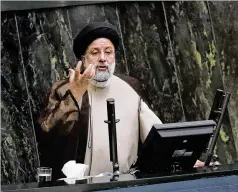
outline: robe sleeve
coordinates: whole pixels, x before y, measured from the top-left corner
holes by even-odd
[[[48,132],[56,128],[57,126],[57,133],[59,130],[61,134],[65,134],[69,133],[73,126],[75,121],[79,120],[79,107],[77,102],[70,91],[71,90],[66,90],[63,94],[59,94],[58,89],[59,85],[57,83],[52,86],[48,99],[47,107],[44,110],[40,117],[40,123],[41,127],[44,132]]]
[[[140,138],[143,144],[150,130],[154,124],[162,124],[161,120],[155,115],[155,114],[141,98],[141,103],[139,111],[140,134]]]

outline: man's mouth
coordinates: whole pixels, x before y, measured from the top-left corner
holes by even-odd
[[[103,71],[107,70],[108,67],[106,66],[97,66],[97,69],[101,71]]]

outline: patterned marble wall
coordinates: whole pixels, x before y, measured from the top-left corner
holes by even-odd
[[[1,108],[2,112],[1,123],[1,184],[20,183],[34,181],[35,169],[39,165],[38,154],[38,148],[45,147],[35,141],[40,137],[45,136],[39,128],[38,119],[40,111],[43,107],[44,100],[52,83],[67,76],[68,68],[75,66],[76,60],[72,52],[72,42],[77,33],[86,24],[92,21],[104,21],[115,25],[120,33],[122,40],[117,56],[116,72],[130,75],[140,79],[147,93],[148,103],[163,122],[191,121],[208,118],[216,88],[220,88],[230,91],[232,95],[224,125],[221,131],[216,151],[220,157],[222,163],[230,163],[237,159],[238,139],[238,117],[237,81],[238,69],[236,65],[237,57],[237,40],[236,33],[238,29],[237,25],[238,15],[235,11],[236,2],[225,3],[219,2],[167,2],[125,2],[112,3],[62,8],[2,13],[2,20],[1,24],[2,30],[1,47],[2,58],[1,83],[2,91]]]
[[[238,6],[238,2],[213,2],[210,6],[211,11],[212,15],[214,34],[218,51],[218,56],[217,61],[220,65],[223,85],[225,90],[229,91],[231,94],[231,98],[228,106],[230,122],[230,126],[226,128],[226,134],[221,134],[224,142],[227,143],[231,142],[232,139],[234,139],[236,152],[238,152],[238,63],[238,57],[237,53],[238,45],[238,39],[237,35],[238,31],[238,23],[237,21],[238,15],[236,7]],[[224,151],[225,155],[231,159],[233,157],[229,157],[229,152]]]

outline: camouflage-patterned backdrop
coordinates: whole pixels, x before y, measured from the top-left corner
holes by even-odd
[[[201,2],[120,2],[59,8],[8,12],[2,12],[1,23],[1,134],[1,184],[35,182],[35,170],[39,164],[36,140],[41,133],[38,122],[39,113],[43,106],[43,102],[52,83],[67,76],[68,68],[77,64],[72,51],[72,40],[83,26],[91,21],[103,21],[108,22],[116,26],[122,38],[122,42],[117,55],[117,72],[129,75],[138,78],[142,82],[147,93],[148,103],[164,123],[172,122],[200,120],[208,118],[216,89],[221,88],[232,93],[224,126],[221,130],[216,150],[222,163],[231,163],[237,160],[238,144],[238,76],[238,21],[237,2]]]

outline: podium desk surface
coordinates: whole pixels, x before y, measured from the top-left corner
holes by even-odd
[[[217,167],[207,167],[195,168],[189,172],[174,173],[166,174],[143,174],[138,172],[133,175],[127,174],[120,175],[118,181],[110,181],[111,177],[106,176],[100,177],[95,177],[83,180],[76,181],[76,184],[70,185],[63,181],[48,182],[41,184],[36,182],[32,183],[16,184],[4,185],[1,187],[1,191],[8,192],[24,191],[25,192],[31,191],[38,192],[40,191],[45,192],[58,192],[65,191],[69,192],[94,191],[101,191],[105,190],[122,191],[167,191],[191,191],[195,192],[199,191],[220,191],[233,192],[238,191],[238,164],[232,164],[228,165],[221,165]]]

